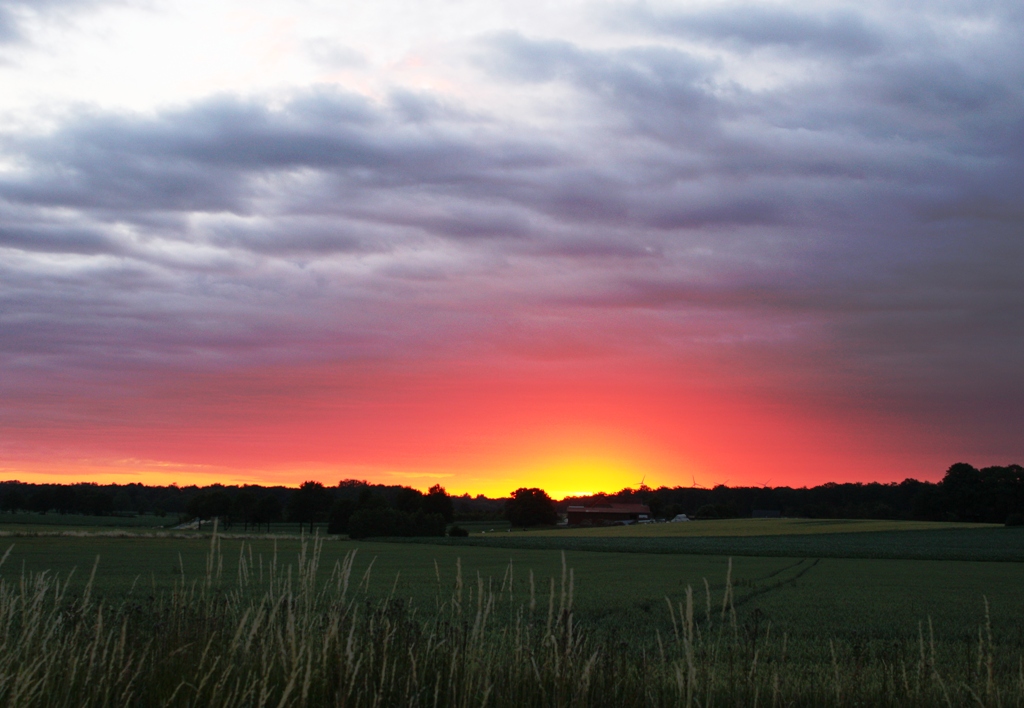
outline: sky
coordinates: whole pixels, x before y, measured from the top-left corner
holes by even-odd
[[[1019,1],[695,2],[385,0],[369,3],[286,0],[0,0],[0,478],[36,482],[285,484],[350,479],[501,497],[521,486],[540,486],[556,496],[639,486],[788,485],[940,478],[958,460],[981,466],[1024,462],[1024,6]]]

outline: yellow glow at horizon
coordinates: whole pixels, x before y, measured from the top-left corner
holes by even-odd
[[[543,463],[534,468],[523,470],[516,478],[521,481],[516,486],[543,488],[552,498],[559,499],[569,496],[589,495],[600,492],[615,492],[627,487],[637,488],[645,477],[645,473],[638,467],[629,463],[601,457],[571,456]]]
[[[102,484],[191,485],[205,486],[209,484],[283,486],[297,486],[307,479],[319,481],[329,487],[336,486],[341,479],[367,479],[371,484],[402,485],[424,490],[434,484],[442,484],[452,495],[481,494],[492,498],[505,497],[519,487],[537,487],[543,489],[554,499],[605,492],[611,493],[627,487],[636,488],[645,478],[646,472],[638,465],[601,457],[565,456],[515,470],[506,470],[499,473],[439,472],[406,472],[366,467],[343,469],[333,467],[270,469],[261,470],[131,459],[100,461],[80,461],[55,465],[30,463],[0,470],[0,479],[18,479],[22,482],[68,484],[87,482]],[[653,482],[648,474],[646,484]]]

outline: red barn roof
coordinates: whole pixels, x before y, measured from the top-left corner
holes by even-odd
[[[603,502],[591,506],[575,505],[567,507],[567,522],[571,525],[595,525],[622,523],[635,523],[650,520],[650,510],[647,505],[639,504],[627,504]]]

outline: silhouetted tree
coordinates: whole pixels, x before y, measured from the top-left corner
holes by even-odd
[[[395,492],[393,503],[394,508],[405,512],[414,513],[419,510],[423,509],[424,495],[418,490],[406,487],[401,487]]]
[[[84,512],[99,516],[106,516],[111,514],[113,510],[113,496],[109,493],[101,489],[93,489],[86,494],[84,501]]]
[[[257,525],[266,524],[269,533],[271,523],[278,521],[282,518],[282,506],[279,500],[274,495],[266,494],[257,503],[255,509],[254,520]]]
[[[30,510],[41,514],[45,514],[50,510],[54,508],[53,503],[53,495],[50,489],[43,487],[37,489],[29,496],[28,505]]]
[[[428,494],[423,498],[422,505],[423,511],[428,514],[439,514],[449,523],[454,519],[454,509],[452,501],[445,488],[438,484],[434,484],[428,491]]]
[[[256,513],[257,501],[256,495],[252,491],[246,490],[241,490],[235,497],[232,503],[232,516],[242,521],[246,531],[250,523],[256,523],[255,517]]]
[[[202,520],[219,519],[228,520],[231,508],[231,499],[223,489],[207,489],[193,496],[186,505],[186,512],[190,517]]]
[[[520,488],[512,493],[505,510],[506,516],[513,526],[519,526],[523,527],[546,524],[553,524],[557,522],[557,513],[553,502],[544,490],[537,488]]]
[[[949,468],[939,486],[943,499],[943,505],[951,516],[957,520],[1002,523],[1012,514],[1024,513],[1024,468],[1018,465],[1011,465],[1004,467],[987,467],[979,470],[966,463],[956,463]]]
[[[735,518],[740,515],[732,504],[727,503],[723,504],[706,504],[699,508],[695,513],[693,518],[702,519],[720,519]]]
[[[26,505],[25,499],[19,488],[13,485],[6,485],[0,494],[0,510],[13,512],[23,509]]]
[[[357,503],[357,508],[362,509],[373,509],[386,508],[389,506],[387,500],[381,495],[374,492],[370,487],[363,487],[359,493]]]
[[[328,519],[328,527],[327,532],[330,534],[343,534],[347,532],[349,520],[352,515],[357,509],[357,503],[350,499],[344,498],[340,498],[335,500],[331,507]]]
[[[126,490],[122,489],[116,492],[112,500],[112,507],[115,512],[129,512],[134,511],[134,506],[129,495]]]
[[[308,523],[310,527],[310,533],[313,533],[315,522],[320,520],[327,514],[332,500],[330,492],[319,482],[313,481],[305,481],[292,495],[288,504],[288,520],[301,524]]]

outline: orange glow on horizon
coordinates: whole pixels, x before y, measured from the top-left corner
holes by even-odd
[[[258,370],[214,377],[195,374],[133,386],[138,395],[125,398],[111,421],[93,413],[90,401],[65,400],[65,410],[82,412],[49,425],[25,426],[8,435],[0,452],[0,479],[63,483],[82,482],[161,485],[250,484],[296,486],[310,478],[332,487],[345,478],[422,489],[439,483],[451,493],[503,497],[520,487],[541,487],[554,498],[648,486],[811,486],[831,481],[900,481],[907,477],[938,480],[955,458],[923,436],[917,448],[913,428],[885,420],[863,420],[844,412],[825,416],[813,406],[765,401],[727,388],[686,384],[665,365],[630,368],[601,361],[590,365],[555,365],[513,370],[480,366],[383,368],[364,367]]]
[[[641,482],[653,487],[655,477],[641,465],[588,454],[566,454],[502,469],[435,472],[412,470],[325,467],[245,469],[221,466],[184,464],[151,460],[129,459],[110,461],[67,461],[55,467],[48,463],[28,463],[14,467],[0,468],[0,479],[34,483],[71,484],[81,482],[122,485],[136,483],[154,486],[258,485],[296,487],[306,480],[316,480],[331,488],[346,479],[362,479],[374,484],[409,486],[425,492],[431,485],[440,484],[453,496],[482,494],[492,498],[506,497],[519,487],[536,487],[544,489],[553,499],[616,492],[624,488],[637,488]]]
[[[540,465],[531,470],[524,471],[520,477],[524,482],[521,486],[543,488],[553,498],[559,499],[569,496],[581,496],[604,492],[615,492],[627,487],[638,487],[640,480],[646,476],[642,471],[632,467],[600,459],[571,458]]]

